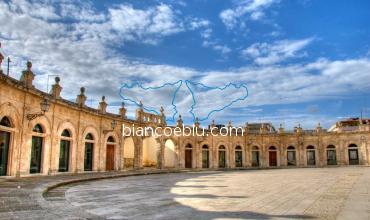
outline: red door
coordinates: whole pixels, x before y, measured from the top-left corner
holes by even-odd
[[[270,151],[269,154],[269,166],[277,166],[277,155],[276,151]]]
[[[113,145],[107,145],[106,154],[106,171],[110,171],[114,170],[114,163],[115,157],[114,152],[115,146]]]
[[[189,149],[185,150],[185,168],[192,168],[192,150],[187,150]]]

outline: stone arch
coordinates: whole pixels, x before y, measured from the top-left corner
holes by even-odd
[[[124,138],[124,151],[123,155],[124,161],[124,168],[134,168],[135,150],[135,146],[133,137],[129,136],[128,136]]]
[[[216,145],[217,147],[217,154],[218,167],[221,168],[227,168],[229,165],[230,164],[229,157],[230,154],[228,150],[229,150],[228,146],[222,141]]]
[[[158,154],[157,156],[158,150],[158,144],[156,138],[152,136],[148,136],[143,139],[143,155],[142,166],[147,167],[156,167],[158,162]]]
[[[82,134],[80,138],[81,148],[78,157],[80,158],[78,166],[80,171],[85,170],[85,162],[87,153],[86,150],[86,145],[90,143],[92,143],[92,149],[93,147],[92,154],[92,169],[90,170],[98,170],[99,165],[99,161],[100,137],[98,130],[95,126],[91,125],[87,125],[89,126],[84,127]],[[87,141],[86,138],[87,134],[91,134],[93,138],[93,141]]]
[[[163,141],[165,141],[164,160],[164,167],[168,168],[172,168],[176,167],[177,162],[177,158],[176,145],[174,141],[170,138],[167,139]]]
[[[0,121],[3,117],[7,117],[10,121],[11,127],[4,127],[0,130],[9,134],[9,141],[7,151],[7,163],[4,169],[4,175],[11,176],[17,175],[16,174],[19,162],[18,158],[22,156],[22,146],[20,146],[20,132],[19,132],[22,127],[21,122],[21,117],[16,107],[9,102],[6,102],[0,105]]]
[[[62,140],[63,140],[67,139],[61,136],[64,130],[67,130],[70,134],[70,138],[68,138],[69,144],[69,165],[68,172],[72,172],[76,170],[76,156],[77,135],[77,130],[74,124],[68,120],[59,123],[56,130],[56,137],[57,141],[56,142],[56,147],[54,151],[53,149],[53,154],[55,154],[51,156],[54,157],[54,166],[53,166],[56,171],[59,171],[59,165],[60,161],[59,159],[61,147]]]
[[[120,152],[120,142],[119,135],[114,131],[108,131],[103,137],[103,145],[101,148],[101,162],[104,163],[99,165],[105,169],[102,170],[108,170],[107,169],[110,163],[113,163],[111,169],[108,169],[109,170],[117,170],[119,166]],[[108,156],[109,158],[106,157]]]
[[[33,142],[32,140],[34,135],[33,128],[38,125],[40,125],[43,131],[42,135],[38,134],[35,135],[42,138],[41,159],[41,168],[40,173],[45,174],[49,173],[50,165],[51,140],[51,124],[49,119],[45,116],[42,116],[28,122],[27,129],[25,133],[25,137],[24,142],[22,149],[22,160],[27,162],[22,168],[24,173],[30,173],[30,168],[32,148]]]

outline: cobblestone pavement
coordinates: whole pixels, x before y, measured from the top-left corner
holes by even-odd
[[[99,178],[99,174],[105,176],[129,175],[130,173],[95,174],[89,175],[46,177],[0,180],[0,219],[9,219],[13,218],[26,219],[97,219],[339,219],[370,220],[370,167],[336,167],[334,168],[305,168],[258,170],[187,172],[158,175],[132,176],[120,178],[75,183],[54,188],[42,195],[43,190],[48,186],[66,181],[91,178]],[[20,190],[15,186],[22,184]],[[130,174],[138,174],[132,171]]]

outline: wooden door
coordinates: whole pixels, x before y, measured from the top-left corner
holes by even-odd
[[[106,154],[106,171],[110,171],[114,170],[115,154],[114,155],[115,147],[114,145],[107,145]]]
[[[226,168],[226,152],[224,151],[219,151],[219,168]]]
[[[185,168],[192,168],[192,150],[187,150],[189,149],[185,150]]]
[[[270,151],[269,154],[269,166],[277,166],[277,155],[276,151]]]

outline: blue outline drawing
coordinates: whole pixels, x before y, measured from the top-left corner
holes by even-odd
[[[248,89],[245,84],[236,84],[231,82],[226,85],[221,87],[213,86],[208,86],[198,82],[193,82],[189,80],[179,80],[173,83],[166,83],[160,86],[152,87],[144,87],[141,83],[137,82],[130,84],[123,84],[120,88],[119,94],[122,99],[130,102],[140,107],[140,103],[136,102],[136,101],[129,98],[124,97],[122,91],[124,88],[131,89],[135,87],[139,87],[144,90],[153,90],[162,88],[166,86],[172,86],[177,85],[175,92],[174,92],[171,104],[173,105],[174,113],[171,118],[167,118],[167,122],[175,122],[175,118],[178,113],[177,108],[175,104],[176,96],[182,85],[184,81],[186,86],[190,92],[192,97],[192,104],[191,108],[189,112],[192,116],[195,122],[196,117],[193,111],[196,104],[195,96],[193,91],[189,85],[199,85],[207,89],[213,90],[216,89],[221,91],[226,89],[231,86],[238,89],[243,87],[247,93],[243,97],[235,99],[226,105],[219,109],[215,109],[209,112],[206,117],[202,118],[198,118],[199,121],[204,121],[209,119],[210,115],[216,112],[219,112],[224,110],[232,105],[236,102],[245,100],[248,97],[249,93]],[[147,111],[156,114],[160,114],[155,108],[147,107],[143,106],[143,109]]]

